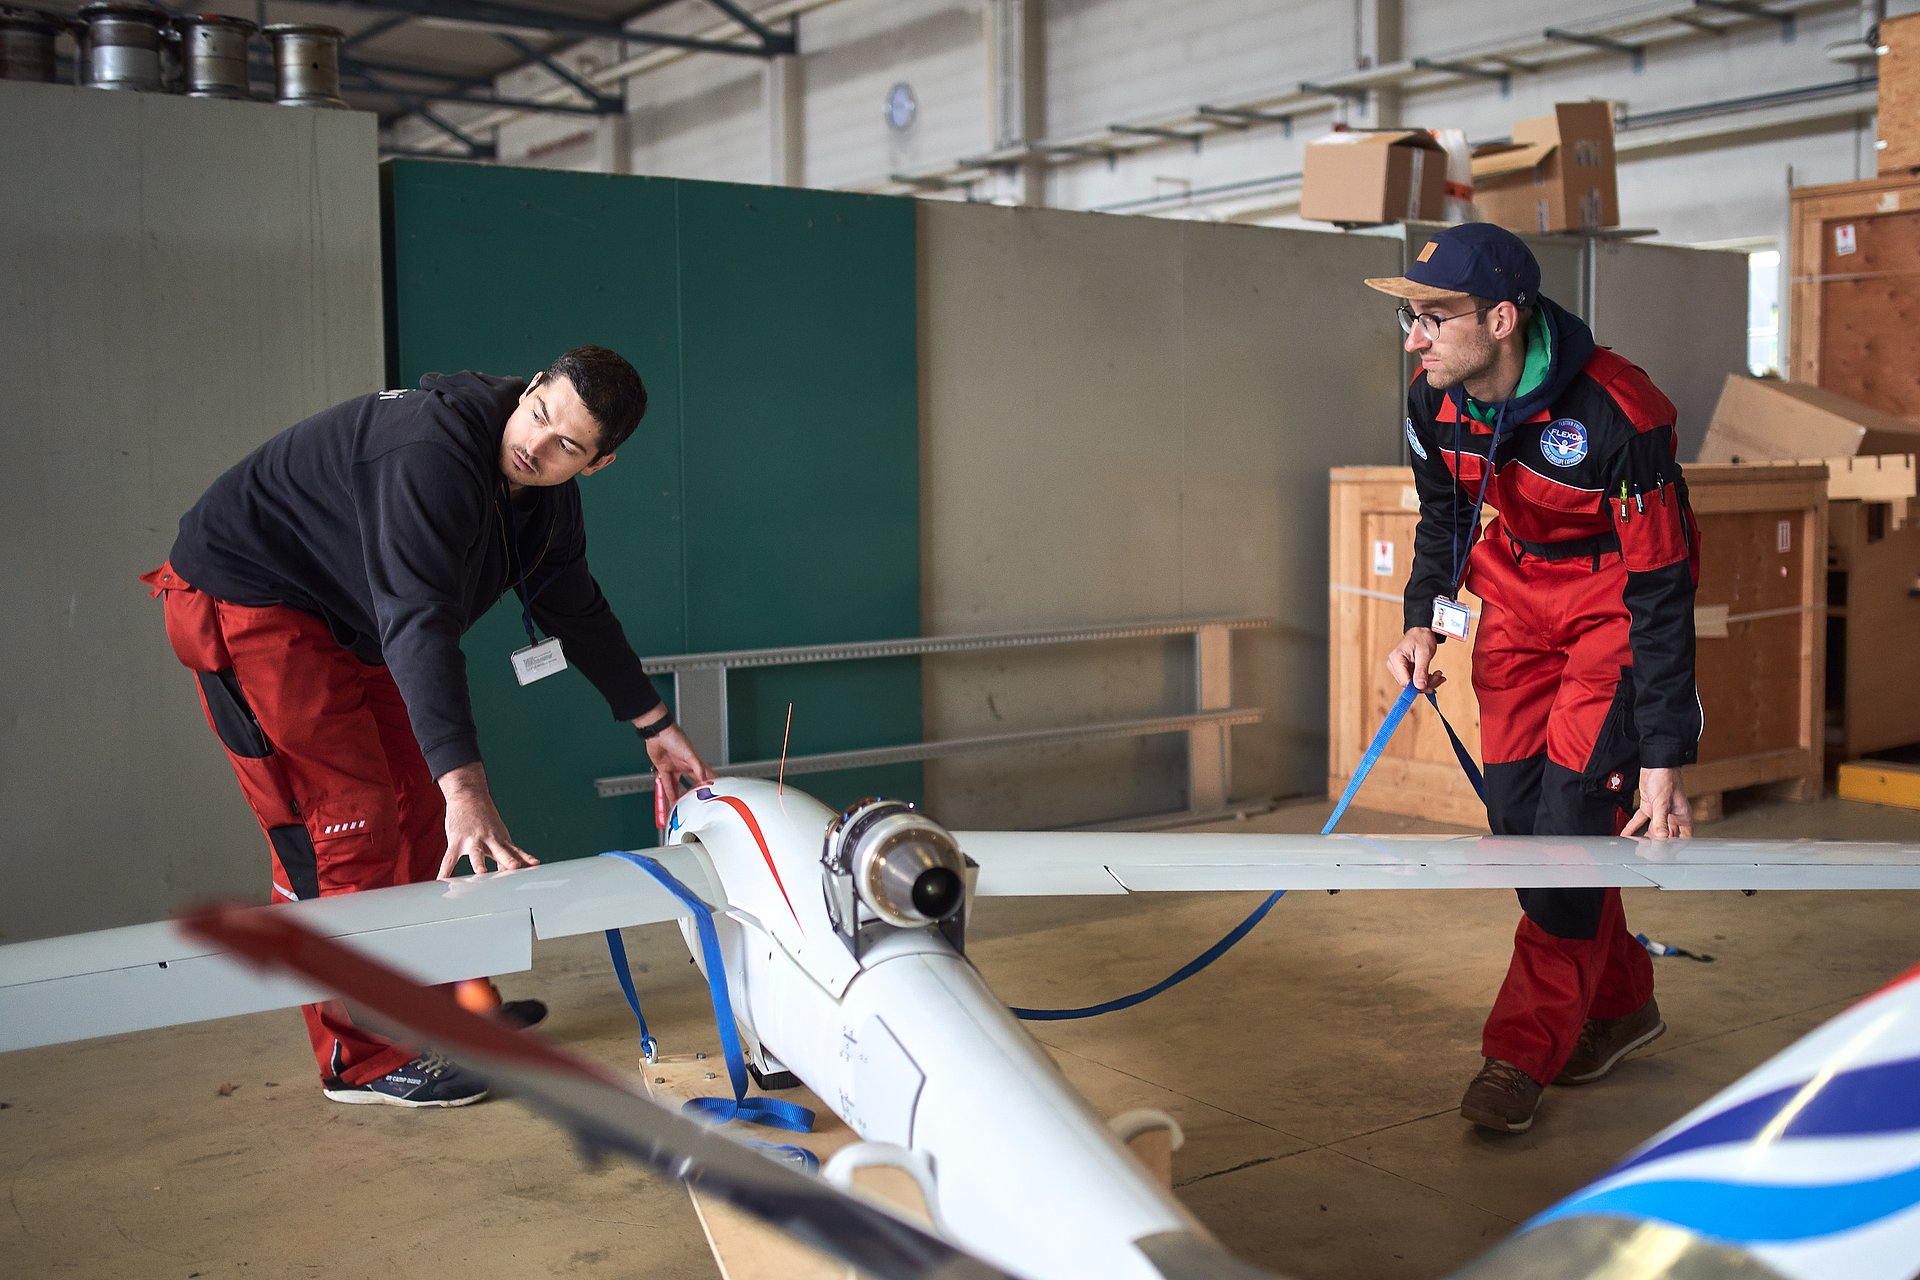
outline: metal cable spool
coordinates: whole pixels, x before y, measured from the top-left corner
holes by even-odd
[[[176,16],[172,23],[179,37],[184,90],[189,97],[247,100],[250,96],[248,43],[258,27],[246,19],[215,13]]]
[[[86,84],[98,89],[162,92],[165,88],[162,69],[161,50],[169,17],[164,11],[144,4],[116,3],[93,3],[82,6],[77,14],[85,24]]]
[[[270,24],[263,29],[273,48],[276,86],[275,99],[280,104],[319,107],[344,108],[349,105],[339,96],[339,44],[345,34],[336,27],[310,23]]]
[[[64,24],[49,14],[16,6],[0,6],[0,79],[45,82],[52,83],[56,78],[55,42]]]

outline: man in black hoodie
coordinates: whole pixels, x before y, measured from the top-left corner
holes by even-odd
[[[167,633],[178,658],[197,675],[203,707],[271,844],[275,897],[295,901],[452,875],[462,859],[476,872],[537,863],[513,842],[488,790],[459,639],[510,587],[518,593],[529,646],[511,656],[522,684],[575,664],[642,738],[657,775],[657,799],[670,806],[684,774],[702,782],[713,776],[655,691],[588,568],[578,479],[608,467],[645,412],[646,391],[632,365],[605,347],[577,347],[528,382],[479,374],[427,375],[419,388],[364,395],[319,413],[272,438],[219,478],[183,519],[168,562],[144,578],[164,600]],[[465,1105],[485,1097],[485,1082],[432,1055],[418,1056],[356,1026],[338,1001],[303,1009],[327,1098],[423,1108]],[[525,1026],[545,1011],[531,1000],[504,1011]]]
[[[1673,406],[1640,369],[1595,343],[1585,323],[1539,294],[1539,266],[1519,237],[1489,224],[1463,224],[1436,234],[1404,277],[1369,279],[1367,285],[1398,298],[1406,350],[1422,361],[1409,389],[1406,429],[1420,502],[1412,568],[1405,594],[1405,635],[1387,659],[1396,680],[1429,691],[1445,678],[1432,664],[1445,637],[1466,638],[1468,613],[1455,602],[1463,582],[1482,602],[1473,651],[1490,828],[1495,834],[1686,836],[1693,825],[1678,768],[1694,760],[1701,720],[1694,679],[1693,599],[1698,570],[1698,534],[1676,456]],[[1648,956],[1625,926],[1618,889],[1524,889],[1510,969],[1483,1032],[1484,1065],[1462,1098],[1463,1117],[1503,1133],[1529,1129],[1545,1085],[1591,1083],[1663,1031]],[[1481,530],[1482,502],[1499,513]]]

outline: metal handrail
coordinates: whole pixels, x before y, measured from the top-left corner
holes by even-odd
[[[780,760],[734,761],[729,751],[727,675],[730,671],[774,666],[1189,635],[1194,639],[1194,708],[1174,714],[792,757],[785,761],[786,772],[801,773],[924,760],[983,750],[1183,732],[1188,738],[1188,809],[1176,816],[1188,820],[1247,810],[1252,806],[1229,806],[1226,794],[1230,772],[1230,727],[1259,722],[1262,710],[1231,705],[1231,632],[1269,626],[1270,619],[1257,616],[1211,616],[1133,622],[660,656],[642,660],[650,675],[671,675],[675,682],[676,717],[719,774],[771,775],[781,767]],[[596,778],[595,789],[602,799],[652,790],[652,772]]]
[[[1254,616],[1225,616],[1188,619],[1147,620],[1142,622],[1004,632],[984,632],[890,640],[715,652],[645,658],[642,663],[649,675],[723,667],[740,668],[967,651],[979,651],[1028,646],[1155,637],[1191,633],[1210,626],[1236,630],[1269,626],[1269,618]]]

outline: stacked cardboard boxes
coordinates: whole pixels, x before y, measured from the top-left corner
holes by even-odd
[[[1485,220],[1521,232],[1591,231],[1619,224],[1615,168],[1612,103],[1603,102],[1558,103],[1553,115],[1515,122],[1511,142],[1478,147],[1472,162],[1475,202]]]

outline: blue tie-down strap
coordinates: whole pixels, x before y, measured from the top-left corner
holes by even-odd
[[[1287,891],[1281,890],[1271,894],[1217,943],[1157,984],[1131,994],[1094,1005],[1071,1009],[1043,1009],[1011,1008],[1016,1017],[1030,1021],[1055,1021],[1088,1018],[1138,1005],[1202,971],[1232,947],[1260,923]],[[1321,830],[1322,835],[1331,834],[1419,692],[1409,682],[1391,708],[1358,765],[1338,804]],[[1440,717],[1463,769],[1484,802],[1484,788],[1481,775],[1466,748],[1445,718],[1431,692],[1424,693]]]
[[[1650,939],[1648,935],[1641,933],[1634,936],[1638,942],[1649,954],[1656,957],[1675,956],[1687,958],[1702,962],[1714,962],[1714,955],[1701,953],[1663,943]]]
[[[747,1072],[731,1004],[724,963],[711,907],[653,858],[643,854],[615,850],[602,855],[623,859],[647,872],[689,909],[700,937],[710,995],[732,1091],[732,1098],[708,1097],[691,1099],[682,1106],[685,1113],[717,1124],[736,1119],[794,1132],[811,1132],[816,1117],[810,1109],[765,1096],[746,1097]],[[643,1048],[650,1042],[617,930],[608,930],[609,947],[623,991],[641,1026]],[[772,1148],[784,1157],[787,1148]]]

